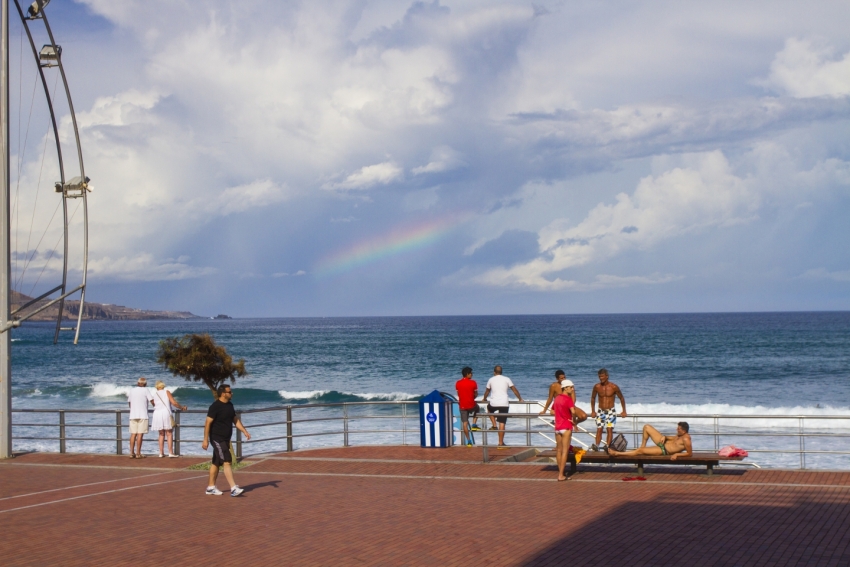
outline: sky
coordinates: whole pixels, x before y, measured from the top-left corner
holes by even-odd
[[[850,47],[848,2],[590,2],[467,0],[462,2],[344,1],[53,0],[45,10],[62,53],[80,130],[86,174],[91,178],[88,300],[151,309],[170,309],[241,317],[828,310],[850,310]],[[13,96],[13,182],[21,190],[20,211],[56,204],[33,189],[45,183],[52,191],[51,157],[42,150],[55,142],[38,110],[31,113],[34,70],[17,20],[11,22],[12,70],[23,86]],[[31,230],[26,244],[20,235],[16,253],[46,260],[19,277],[25,293],[56,276],[56,258],[36,252]],[[61,140],[70,142],[68,109],[59,105]],[[32,216],[46,222],[50,208]],[[36,286],[34,272],[48,274]]]

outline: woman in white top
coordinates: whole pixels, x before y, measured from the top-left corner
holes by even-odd
[[[165,389],[165,384],[161,381],[156,381],[156,391],[153,396],[154,406],[154,410],[151,429],[159,431],[159,456],[164,457],[163,449],[166,436],[168,443],[168,457],[179,457],[173,453],[173,421],[172,406],[179,408],[185,411],[188,406],[182,406],[175,400],[170,392]]]

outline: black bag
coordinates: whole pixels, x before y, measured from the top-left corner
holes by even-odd
[[[628,444],[626,439],[622,433],[617,434],[608,446],[618,452],[626,451]]]

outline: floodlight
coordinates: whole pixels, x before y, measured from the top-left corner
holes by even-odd
[[[61,54],[62,49],[61,46],[49,44],[45,44],[42,48],[39,54],[40,60],[57,60]]]
[[[89,186],[90,178],[86,177],[84,181],[79,175],[71,179],[63,185],[61,182],[55,182],[55,192],[60,193],[64,192],[67,197],[77,197],[82,196],[83,191],[91,192],[92,188]]]
[[[57,62],[61,55],[62,49],[60,45],[45,44],[39,53],[39,59],[42,67],[49,67],[56,65],[52,62]]]
[[[49,4],[50,0],[37,0],[28,8],[28,14],[30,18],[37,17],[42,10]]]

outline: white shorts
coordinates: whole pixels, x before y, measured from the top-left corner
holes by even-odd
[[[148,432],[149,428],[149,423],[148,419],[130,419],[129,424],[129,431],[131,435],[136,434],[144,434]]]
[[[562,430],[555,430],[555,433],[559,435],[563,435],[567,433],[568,432],[572,432],[572,429],[564,429]]]

